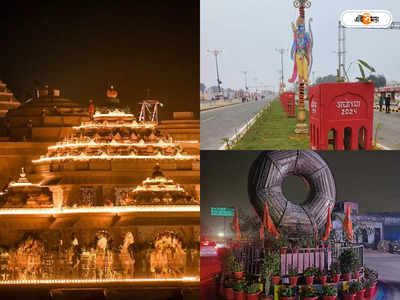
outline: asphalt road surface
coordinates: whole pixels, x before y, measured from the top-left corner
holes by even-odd
[[[375,138],[375,129],[378,124],[381,124],[377,137],[378,137],[378,143],[393,150],[400,150],[400,112],[392,112],[388,114],[382,111],[382,112],[374,110],[374,126],[373,138]]]
[[[222,138],[230,138],[235,134],[235,130],[239,130],[243,126],[263,108],[270,100],[260,100],[258,101],[245,103],[201,112],[200,114],[201,126],[201,133],[200,135],[201,143],[200,150],[218,150],[224,143]]]
[[[379,282],[378,287],[378,294],[375,300],[395,300],[400,299],[400,255],[396,254],[385,253],[381,253],[376,251],[369,250],[365,250],[364,255],[364,265],[368,267],[372,268],[378,271]]]

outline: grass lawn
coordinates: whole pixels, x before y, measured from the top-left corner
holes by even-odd
[[[233,150],[268,150],[272,149],[275,150],[298,149],[309,150],[310,146],[309,135],[296,135],[294,132],[297,122],[297,118],[293,117],[289,118],[288,119],[279,99],[272,102],[270,110],[265,110],[241,140],[233,146]],[[307,118],[306,122],[308,125],[308,111],[306,111]]]

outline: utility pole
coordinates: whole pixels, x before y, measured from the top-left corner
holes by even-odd
[[[245,79],[245,89],[247,93],[248,91],[247,76],[248,71],[247,73],[247,71],[242,71],[243,75],[244,73]]]
[[[208,52],[215,56],[216,69],[217,81],[218,91],[219,95],[217,96],[221,96],[222,91],[221,88],[222,81],[220,80],[218,66],[218,56],[221,52],[222,54],[222,50],[208,50]]]
[[[338,52],[337,50],[338,58],[338,69],[337,71],[338,75],[338,79],[339,79],[343,78],[346,74],[345,68],[346,62],[346,58],[345,37],[345,28],[342,24],[340,20],[338,23]]]
[[[282,48],[280,49],[275,49],[276,51],[280,53],[281,59],[281,76],[280,91],[283,92],[285,88],[284,77],[284,69],[283,60],[283,56],[286,51],[287,50]]]

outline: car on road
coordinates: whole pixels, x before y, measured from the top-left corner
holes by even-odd
[[[389,243],[389,252],[393,254],[400,254],[400,241],[393,241]]]
[[[200,257],[214,257],[218,256],[218,248],[215,242],[211,241],[202,241],[200,245]]]

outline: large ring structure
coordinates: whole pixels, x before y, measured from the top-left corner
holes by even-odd
[[[300,236],[303,234],[312,234],[322,228],[326,221],[329,205],[332,209],[335,203],[336,193],[334,178],[327,164],[316,152],[310,151],[264,151],[252,165],[249,176],[248,190],[251,202],[261,219],[263,216],[263,208],[264,202],[266,202],[272,219],[277,226],[278,230],[284,230],[288,232],[290,236]],[[293,175],[301,177],[306,183],[309,188],[309,195],[305,202],[299,205],[287,200],[282,190],[282,185],[285,179]]]

